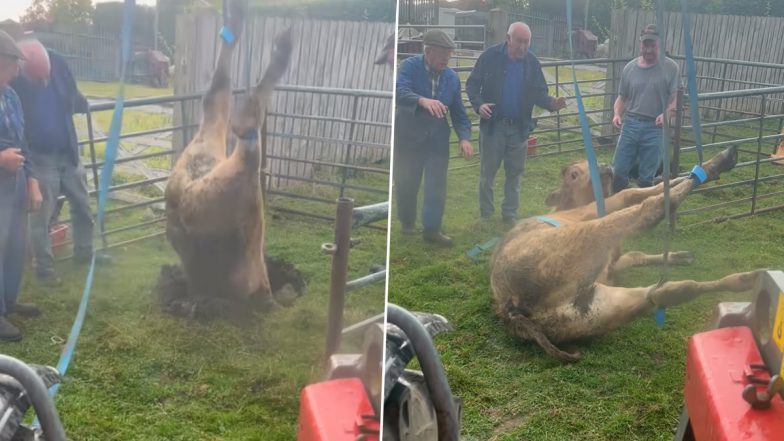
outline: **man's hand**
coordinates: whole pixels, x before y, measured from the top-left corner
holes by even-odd
[[[663,125],[663,114],[660,114],[660,115],[656,117],[655,123],[657,127],[662,127]]]
[[[19,168],[23,166],[25,159],[21,152],[21,149],[17,148],[7,148],[7,149],[0,151],[0,167],[4,168],[12,172],[16,172]]]
[[[495,103],[484,103],[479,106],[479,114],[482,119],[490,119],[492,115],[493,109],[495,105]]]
[[[620,129],[622,124],[622,119],[620,115],[619,114],[616,114],[613,116],[612,123],[615,128]]]
[[[41,195],[39,184],[37,180],[33,178],[28,178],[28,211],[37,211],[41,208],[42,202],[42,193]]]
[[[460,140],[459,143],[459,147],[461,152],[463,156],[466,160],[470,160],[473,156],[474,155],[474,151],[471,142],[468,140]]]
[[[418,105],[422,107],[428,111],[432,116],[439,118],[443,118],[446,114],[447,110],[447,106],[442,103],[438,100],[421,97],[418,101]]]
[[[566,107],[566,98],[562,96],[554,99],[553,104],[553,111],[556,111],[562,109]]]

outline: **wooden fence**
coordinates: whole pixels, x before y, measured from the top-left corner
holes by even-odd
[[[253,16],[247,18],[245,30],[235,51],[232,65],[233,88],[245,88],[256,83],[268,64],[275,35],[293,25],[295,44],[289,68],[280,84],[288,86],[312,86],[315,90],[303,92],[281,89],[276,92],[270,105],[267,126],[268,171],[276,179],[270,180],[273,187],[287,183],[286,177],[313,178],[320,168],[316,163],[350,163],[355,165],[388,160],[390,151],[393,75],[388,66],[373,63],[394,28],[392,23],[309,20],[293,20],[286,18]],[[175,95],[185,95],[205,91],[212,75],[218,51],[218,32],[222,24],[222,18],[210,10],[199,14],[177,17],[177,52],[175,56]],[[194,101],[175,108],[175,124],[197,124],[201,117],[201,103]],[[321,93],[318,88],[334,88],[359,91],[354,95],[347,93]],[[360,91],[383,91],[391,95],[385,97],[361,96]],[[182,139],[175,139],[175,146],[182,146]],[[326,173],[335,171],[331,166]]]
[[[703,92],[726,91],[757,88],[784,84],[784,28],[784,17],[763,17],[690,14],[690,25],[694,56],[715,59],[711,61],[699,60],[695,63],[698,79],[698,91]],[[654,12],[630,9],[612,10],[610,58],[633,58],[639,54],[639,33],[645,25],[656,21]],[[664,39],[666,52],[678,56],[685,55],[682,13],[671,12],[664,14],[664,25],[658,28]],[[739,112],[760,113],[762,101],[760,97],[732,98],[721,104],[724,109]],[[784,103],[779,96],[767,100],[765,113],[784,113]],[[617,66],[616,70],[607,72],[610,78],[618,78],[622,66]],[[617,81],[608,81],[608,87],[614,87],[617,93]],[[681,74],[686,75],[682,59],[678,60],[681,67]],[[778,65],[760,65],[759,62]]]

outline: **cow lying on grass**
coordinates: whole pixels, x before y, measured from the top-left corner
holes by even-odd
[[[610,196],[613,171],[604,166],[600,173],[605,196],[606,216],[598,218],[587,163],[582,161],[563,168],[561,187],[547,197],[547,203],[555,209],[545,217],[537,217],[523,220],[510,230],[497,247],[490,261],[491,284],[497,312],[514,336],[527,340],[534,340],[550,355],[566,362],[576,361],[580,355],[562,351],[554,344],[606,334],[657,306],[672,306],[692,300],[701,293],[725,291],[747,291],[752,289],[759,273],[755,272],[733,274],[714,282],[674,281],[646,287],[629,288],[612,286],[611,275],[622,269],[637,265],[663,262],[663,257],[634,252],[620,255],[620,249],[625,237],[653,227],[664,218],[663,184],[647,188],[631,188]],[[703,165],[707,181],[718,179],[720,173],[732,169],[737,161],[737,149],[733,147],[722,152]],[[671,204],[673,211],[698,183],[696,175],[672,181]],[[689,252],[670,253],[670,263],[680,264],[692,261]]]
[[[189,316],[205,316],[243,313],[253,309],[274,306],[275,300],[269,267],[264,255],[265,222],[263,201],[261,191],[259,130],[275,85],[286,71],[292,50],[291,30],[285,31],[277,37],[269,65],[242,110],[231,120],[232,95],[230,71],[233,50],[238,43],[247,7],[246,1],[236,0],[229,4],[229,17],[224,17],[225,25],[216,67],[208,90],[203,99],[203,116],[198,131],[178,159],[171,173],[165,193],[167,220],[166,236],[181,259],[182,267],[163,267],[159,284],[159,294],[164,310]],[[301,289],[302,283],[295,278],[282,281],[286,296],[291,297],[291,291]],[[237,140],[234,151],[227,157],[227,138],[231,133]],[[284,267],[287,274],[293,271]]]

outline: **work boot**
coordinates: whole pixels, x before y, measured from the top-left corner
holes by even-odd
[[[517,222],[517,217],[515,216],[504,216],[503,218],[503,222],[506,226],[511,227],[513,227]]]
[[[0,341],[9,341],[7,342],[17,341],[21,340],[23,336],[21,332],[18,328],[8,321],[6,317],[0,315]]]
[[[40,309],[36,305],[29,303],[16,303],[9,308],[9,313],[16,314],[21,315],[19,316],[30,318],[39,316],[41,313]]]
[[[435,232],[427,232],[423,233],[423,237],[424,241],[437,245],[446,247],[450,247],[454,244],[452,238],[444,234],[440,230]]]

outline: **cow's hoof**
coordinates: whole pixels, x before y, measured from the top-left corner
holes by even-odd
[[[691,265],[694,261],[694,256],[691,252],[687,251],[677,251],[668,253],[668,263],[675,265]]]
[[[731,170],[736,166],[738,159],[738,149],[737,144],[726,149],[715,156],[703,165],[708,177],[708,180],[714,180],[718,179],[721,173]]]
[[[286,307],[291,307],[300,295],[300,293],[289,283],[287,283],[277,291],[273,293],[274,298],[277,303],[281,306]]]

